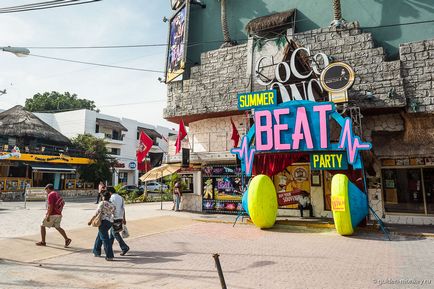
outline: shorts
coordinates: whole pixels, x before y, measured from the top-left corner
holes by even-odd
[[[62,217],[61,215],[53,215],[49,216],[49,222],[47,222],[46,218],[44,218],[41,225],[45,227],[52,228],[50,227],[60,228],[61,221]]]

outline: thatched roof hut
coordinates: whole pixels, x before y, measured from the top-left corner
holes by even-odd
[[[277,33],[284,32],[287,28],[295,26],[295,18],[296,10],[292,9],[287,11],[276,13],[269,15],[256,18],[252,20],[247,24],[245,28],[249,35],[257,34],[258,35],[262,35],[266,34],[271,31]]]
[[[70,140],[59,132],[40,119],[32,113],[27,111],[22,106],[18,105],[10,109],[0,113],[0,136],[7,136],[20,138],[37,139],[45,142],[49,144],[51,143],[58,144],[71,144]]]

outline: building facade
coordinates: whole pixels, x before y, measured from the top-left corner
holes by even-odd
[[[55,113],[37,113],[35,114],[51,126],[62,133],[69,138],[73,138],[80,134],[89,134],[106,141],[108,150],[110,155],[117,160],[113,174],[112,179],[107,181],[112,185],[122,184],[127,185],[137,185],[139,176],[143,171],[139,171],[139,167],[137,163],[136,154],[140,130],[145,132],[154,142],[149,154],[149,161],[147,169],[160,164],[168,148],[167,139],[171,135],[176,133],[172,130],[164,127],[151,125],[125,118],[119,118],[103,114],[89,110],[84,109],[79,110]]]
[[[370,205],[383,220],[390,223],[429,224],[434,223],[434,84],[434,27],[424,22],[434,17],[433,9],[403,1],[346,1],[342,3],[343,15],[347,20],[354,20],[338,28],[329,26],[333,9],[328,1],[257,1],[227,1],[228,25],[234,40],[241,40],[234,46],[219,49],[221,34],[219,23],[220,7],[218,2],[210,1],[205,9],[191,6],[188,43],[200,43],[187,49],[187,56],[194,61],[187,64],[182,80],[168,82],[167,106],[163,114],[166,119],[177,123],[182,119],[189,127],[189,140],[183,145],[190,148],[190,162],[200,166],[200,171],[192,172],[200,189],[185,197],[185,209],[211,211],[237,211],[241,200],[242,188],[246,181],[241,174],[235,158],[229,151],[233,146],[231,139],[231,118],[242,136],[252,124],[252,112],[240,112],[237,106],[237,94],[274,88],[278,91],[279,102],[295,100],[299,97],[306,99],[316,81],[320,81],[315,69],[322,70],[328,63],[344,62],[350,65],[355,72],[354,84],[348,92],[348,103],[340,109],[342,114],[352,118],[358,135],[372,143],[371,153],[364,155],[366,181]],[[273,177],[277,189],[293,187],[309,192],[315,217],[331,217],[330,184],[333,171],[311,171],[309,160],[301,158]],[[311,73],[310,78],[296,79],[280,71],[291,65],[291,59],[297,48],[304,48],[294,57],[296,66],[305,65],[303,73]],[[299,212],[292,205],[280,209],[278,214],[298,216]],[[181,156],[174,154],[169,144],[169,162],[181,162]],[[255,166],[261,166],[255,158]]]

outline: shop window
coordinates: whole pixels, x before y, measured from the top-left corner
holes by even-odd
[[[126,172],[119,172],[118,177],[118,183],[121,184],[122,184],[126,185],[128,182],[128,173]]]
[[[434,214],[434,168],[424,168],[423,171],[424,184],[427,213],[430,214]]]
[[[419,168],[403,169],[383,169],[382,171],[384,198],[385,208],[386,212],[419,213],[425,213],[421,171]]]

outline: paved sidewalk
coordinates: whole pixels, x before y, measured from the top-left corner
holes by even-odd
[[[386,288],[390,289],[433,288],[434,246],[434,239],[394,237],[393,241],[385,241],[377,234],[360,233],[352,237],[342,237],[329,230],[323,231],[298,227],[291,231],[269,230],[261,230],[249,225],[239,225],[234,227],[230,224],[195,222],[171,230],[126,240],[132,250],[125,256],[120,258],[118,246],[115,242],[115,261],[109,263],[102,258],[95,258],[89,250],[82,251],[33,262],[0,261],[0,288],[174,288],[178,289],[211,288],[221,288],[212,255],[218,252],[228,288],[246,289],[251,288],[284,289],[312,288],[355,289]],[[166,226],[170,223],[160,217],[153,219],[152,223],[162,223],[158,227]],[[389,282],[410,282],[419,282],[418,286],[403,284],[382,284]],[[167,217],[174,221],[181,218]]]

